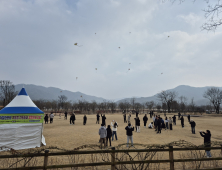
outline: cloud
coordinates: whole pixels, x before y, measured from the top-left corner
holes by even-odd
[[[80,91],[84,93],[109,99],[120,98],[127,96],[148,96],[165,89],[174,87],[182,84],[186,84],[198,86],[215,85],[221,85],[217,77],[221,75],[220,67],[221,55],[221,48],[220,48],[222,32],[220,29],[215,33],[208,33],[200,30],[199,26],[203,21],[203,14],[200,9],[203,7],[200,2],[195,4],[186,2],[186,3],[179,5],[168,3],[161,3],[157,1],[131,0],[118,1],[114,0],[103,1],[99,0],[71,1],[45,0],[34,0],[30,1],[20,0],[12,1],[0,1],[0,23],[1,27],[0,38],[0,56],[1,64],[0,73],[1,79],[9,79],[15,83],[28,83],[46,86],[52,86],[73,91]],[[74,42],[83,45],[80,47],[74,46]],[[163,75],[159,74],[163,71]]]

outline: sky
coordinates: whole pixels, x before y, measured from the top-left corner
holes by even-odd
[[[0,0],[0,80],[9,80],[15,84],[33,84],[48,87],[56,87],[74,92],[79,91],[86,94],[109,99],[118,99],[128,97],[146,97],[154,95],[160,91],[174,88],[179,85],[188,85],[196,87],[213,86],[222,86],[220,79],[222,72],[221,66],[222,60],[222,28],[220,27],[215,31],[208,32],[201,29],[201,25],[207,21],[203,11],[208,5],[203,1],[186,1],[182,3],[157,0],[55,0]]]

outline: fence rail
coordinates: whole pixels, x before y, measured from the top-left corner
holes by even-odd
[[[26,167],[10,168],[4,168],[0,169],[1,170],[22,170],[43,169],[51,169],[60,168],[77,167],[98,166],[110,165],[111,166],[111,170],[114,170],[116,165],[127,164],[131,164],[152,163],[170,163],[170,170],[174,170],[174,163],[177,162],[186,162],[201,161],[205,161],[222,160],[222,157],[206,158],[183,159],[174,159],[174,154],[173,156],[174,151],[183,151],[204,150],[221,150],[221,156],[222,154],[222,146],[220,147],[199,147],[177,148],[173,148],[173,146],[170,146],[169,149],[164,149],[166,148],[160,149],[131,149],[115,150],[115,147],[112,148],[112,150],[105,150],[83,151],[68,151],[62,152],[50,153],[49,150],[45,150],[45,153],[32,153],[28,154],[8,155],[0,155],[0,159],[12,158],[39,157],[44,157],[44,162],[43,166]],[[94,154],[98,154],[100,153],[107,153],[111,154],[111,162],[105,162],[89,163],[85,163],[58,165],[48,165],[47,167],[48,161],[48,157],[51,156],[73,155]],[[128,161],[116,161],[115,158],[115,154],[118,153],[122,153],[139,152],[169,152],[169,159],[156,160]],[[210,170],[222,169],[222,168],[214,168]]]

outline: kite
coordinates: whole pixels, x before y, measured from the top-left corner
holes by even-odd
[[[163,74],[162,72],[161,74]]]
[[[61,90],[60,92],[62,92]]]
[[[119,47],[118,47],[119,49],[121,48]]]
[[[131,64],[130,62],[129,64]]]
[[[81,95],[80,97],[82,97]]]
[[[130,31],[129,33],[131,33]]]
[[[79,77],[76,77],[76,81],[78,78]]]
[[[97,68],[94,69],[97,70]]]
[[[74,43],[75,46],[81,47],[82,45],[79,46],[78,43]]]
[[[95,34],[96,34],[96,33],[95,32]]]

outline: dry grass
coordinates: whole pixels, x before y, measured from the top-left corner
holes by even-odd
[[[162,130],[162,134],[156,134],[153,129],[144,128],[142,119],[143,119],[144,114],[140,114],[139,117],[141,121],[141,132],[139,133],[134,132],[133,137],[134,143],[147,144],[164,144],[172,142],[172,141],[185,140],[194,144],[199,145],[203,144],[203,139],[200,135],[198,131],[203,130],[210,130],[212,134],[212,140],[222,141],[222,135],[221,131],[222,127],[221,121],[219,117],[204,115],[201,117],[191,117],[196,123],[196,134],[191,134],[191,129],[186,117],[185,118],[185,126],[186,127],[182,128],[178,119],[177,121],[177,125],[173,127],[173,131],[167,130]],[[75,125],[69,125],[69,116],[67,121],[63,117],[59,120],[59,116],[55,116],[53,124],[44,124],[44,129],[43,134],[46,139],[46,144],[51,146],[56,146],[60,148],[71,149],[75,148],[82,145],[89,144],[98,144],[99,138],[98,131],[100,127],[100,124],[96,124],[96,115],[87,115],[88,120],[85,126],[83,124],[83,115],[76,115]],[[114,118],[118,123],[118,128],[117,132],[118,140],[114,140],[112,143],[112,146],[116,146],[119,144],[126,143],[126,133],[125,128],[127,124],[123,122],[123,118],[122,114],[106,114],[107,119],[106,124],[109,125]],[[134,126],[134,119],[135,115],[132,115],[131,120]],[[148,124],[152,121],[149,117]],[[173,115],[167,115],[168,117]]]

